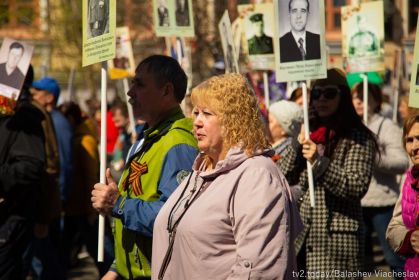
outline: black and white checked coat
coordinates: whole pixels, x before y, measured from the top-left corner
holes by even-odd
[[[375,153],[375,147],[373,138],[365,132],[354,129],[349,137],[339,140],[330,159],[326,157],[320,157],[313,167],[313,171],[316,205],[314,209],[310,208],[306,163],[301,152],[301,146],[295,139],[286,150],[278,164],[288,181],[290,186],[298,184],[307,192],[299,199],[300,212],[304,226],[303,232],[296,238],[296,249],[298,253],[305,242],[306,246],[306,271],[315,273],[337,271],[343,272],[348,271],[352,272],[363,271],[364,241],[364,231],[362,223],[362,212],[360,203],[361,199],[367,191],[371,178]],[[335,279],[358,279],[358,277],[344,277],[340,276]],[[306,279],[320,279],[315,277],[309,277]]]

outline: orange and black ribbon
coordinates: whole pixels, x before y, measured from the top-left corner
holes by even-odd
[[[136,196],[140,195],[144,193],[142,188],[141,181],[141,175],[147,173],[148,171],[148,167],[146,163],[141,164],[133,160],[130,165],[130,170],[129,175],[125,178],[124,183],[124,190],[127,190],[129,185],[131,185],[133,191]]]

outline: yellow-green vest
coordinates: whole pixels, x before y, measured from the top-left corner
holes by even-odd
[[[140,176],[143,194],[135,195],[130,184],[126,191],[123,185],[129,172],[129,166],[131,161],[128,162],[119,182],[119,188],[120,192],[123,197],[136,198],[146,201],[155,201],[159,200],[158,186],[165,156],[171,148],[179,144],[186,144],[197,148],[196,141],[192,133],[192,120],[184,117],[180,110],[179,110],[155,129],[145,131],[144,143],[140,149],[132,158],[139,163],[147,165],[148,171]],[[150,259],[151,255],[152,239],[130,230],[124,228],[121,220],[116,218],[114,231],[116,266],[119,275],[127,279],[134,279],[151,276],[151,264]],[[125,199],[122,199],[119,207],[123,207]]]

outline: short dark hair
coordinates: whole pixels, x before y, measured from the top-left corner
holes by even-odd
[[[152,73],[155,79],[160,84],[169,83],[173,84],[174,89],[174,93],[176,100],[180,103],[184,98],[186,93],[187,83],[187,77],[184,71],[180,65],[179,65],[178,61],[171,57],[162,55],[152,55],[145,59],[138,65],[136,69],[136,74],[141,69],[145,68],[148,72]]]
[[[306,0],[307,4],[307,11],[311,10],[310,9],[310,5],[309,0]],[[295,0],[290,0],[289,3],[289,11],[291,11],[291,3]]]
[[[9,50],[14,49],[22,49],[23,52],[24,50],[24,46],[20,43],[15,41],[15,43],[14,41],[11,45],[10,43]]]

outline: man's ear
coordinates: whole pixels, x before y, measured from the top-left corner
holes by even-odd
[[[164,87],[164,94],[162,95],[167,96],[174,96],[174,86],[173,84],[169,82],[170,83],[166,83],[166,85]]]

